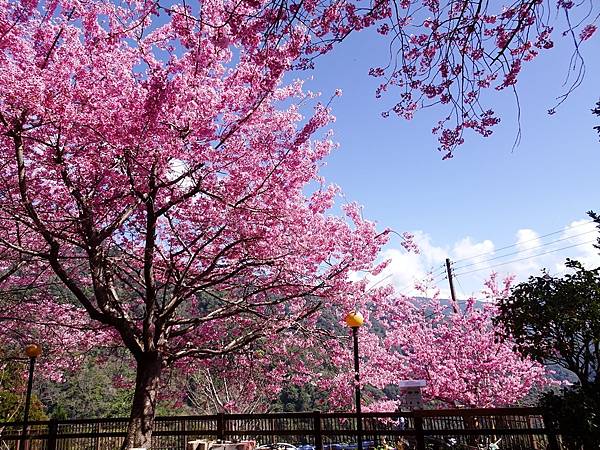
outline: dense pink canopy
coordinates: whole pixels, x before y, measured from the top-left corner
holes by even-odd
[[[100,2],[69,10],[65,3],[52,19],[34,9],[26,19],[16,19],[19,7],[5,5],[2,13],[15,24],[2,40],[1,106],[0,115],[2,165],[0,169],[0,242],[9,262],[18,261],[43,282],[57,277],[86,309],[93,319],[116,327],[127,345],[140,351],[158,345],[167,345],[169,358],[195,354],[206,356],[221,349],[211,347],[218,329],[250,338],[251,333],[275,332],[310,311],[319,301],[334,300],[343,308],[353,307],[355,285],[346,278],[350,271],[368,270],[386,236],[363,218],[355,204],[344,207],[352,224],[326,213],[338,189],[324,185],[318,174],[319,163],[334,147],[328,138],[308,140],[332,119],[327,107],[317,103],[311,116],[304,118],[298,104],[310,100],[299,81],[283,87],[279,82],[304,43],[303,33],[292,33],[288,41],[265,54],[242,33],[230,36],[228,44],[251,48],[239,54],[223,42],[218,30],[200,30],[175,12],[171,22],[154,27],[141,38],[140,16],[130,19],[137,27],[121,25],[117,20],[128,12]],[[219,306],[201,320],[192,317],[210,295]],[[154,339],[144,340],[143,333],[157,326]],[[229,336],[232,349],[246,340]],[[304,188],[311,182],[313,194],[306,196]]]
[[[370,292],[375,301],[371,303],[367,323],[360,330],[361,385],[383,389],[387,386],[396,385],[403,380],[425,380],[427,384],[423,390],[424,400],[432,405],[441,405],[447,407],[493,407],[513,405],[527,395],[533,388],[541,389],[551,383],[550,374],[543,365],[513,351],[514,343],[511,339],[502,340],[498,338],[499,325],[492,323],[496,313],[496,300],[509,292],[510,279],[499,289],[493,276],[486,284],[478,303],[473,297],[464,302],[441,301],[437,292],[432,298],[420,297],[411,298],[397,295],[388,288],[377,289]],[[333,364],[341,368],[334,377],[321,378],[316,382],[320,387],[331,392],[332,404],[347,407],[352,404],[353,380],[351,346],[349,341],[329,346]],[[377,395],[367,389],[364,396],[367,409],[389,411],[401,406],[404,399]]]
[[[377,256],[389,233],[364,218],[357,204],[344,204],[342,218],[330,213],[339,188],[326,184],[318,172],[335,145],[326,129],[333,120],[328,103],[304,88],[301,81],[283,82],[294,67],[307,68],[315,55],[325,52],[352,31],[377,24],[381,33],[394,35],[399,57],[388,69],[374,69],[373,76],[388,75],[380,90],[395,86],[402,91],[394,112],[408,118],[429,101],[452,105],[455,126],[440,125],[441,147],[448,157],[467,127],[486,135],[497,120],[492,112],[478,106],[479,90],[489,86],[512,87],[523,62],[535,56],[536,48],[551,47],[541,1],[519,0],[496,15],[487,2],[414,0],[391,3],[332,2],[204,1],[193,7],[173,2],[76,0],[20,1],[0,0],[0,286],[9,304],[26,301],[37,305],[35,316],[23,317],[24,308],[7,309],[17,322],[33,321],[32,336],[59,323],[80,331],[84,350],[99,340],[125,346],[136,360],[137,378],[127,445],[142,447],[150,442],[155,401],[163,369],[192,357],[205,360],[248,350],[254,345],[327,348],[334,364],[347,359],[342,343],[324,347],[317,332],[320,321],[331,320],[331,313],[382,304],[393,297],[388,291],[377,297],[362,277],[378,273]],[[478,332],[490,346],[489,313],[470,311],[449,321],[448,337],[435,335],[446,325],[420,321],[409,307],[385,317],[390,330],[412,324],[411,342],[391,332],[388,345],[406,349],[398,364],[387,362],[364,373],[375,385],[382,387],[388,370],[408,368],[407,354],[424,352],[432,358],[428,368],[439,367],[426,342],[457,346],[461,331]],[[56,331],[55,350],[75,348],[72,334]],[[375,359],[380,342],[375,334],[364,336],[365,350]],[[577,43],[592,36],[593,24],[583,28]],[[487,405],[488,396],[460,401]],[[572,9],[561,0],[560,10]]]
[[[53,2],[0,2],[0,242],[2,290],[15,294],[10,301],[49,301],[58,290],[61,295],[53,301],[76,304],[87,312],[92,329],[108,328],[136,359],[137,375],[130,434],[125,445],[145,446],[150,436],[161,374],[177,360],[194,357],[208,359],[247,348],[253,341],[277,339],[277,335],[308,325],[327,307],[346,311],[360,304],[364,284],[351,281],[352,272],[372,272],[377,253],[388,235],[363,218],[357,204],[345,205],[343,219],[328,212],[339,189],[325,184],[317,171],[334,146],[324,128],[333,120],[328,107],[304,92],[300,81],[283,84],[281,80],[306,44],[306,32],[290,27],[280,42],[276,35],[262,42],[267,19],[220,27],[205,24],[222,23],[229,14],[225,4],[206,2],[201,22],[188,17],[185,7],[171,6],[169,21],[158,17],[155,3],[137,2],[126,3],[57,1]],[[45,323],[65,321],[66,310],[56,307],[56,316],[40,318]],[[237,11],[246,15],[256,8],[248,3]]]

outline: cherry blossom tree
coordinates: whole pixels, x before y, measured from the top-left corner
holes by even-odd
[[[485,285],[478,303],[472,298],[460,303],[441,301],[438,290],[426,293],[427,282],[422,284],[423,296],[412,298],[400,296],[389,287],[374,289],[365,294],[369,298],[365,312],[366,322],[359,332],[360,375],[365,410],[378,411],[393,411],[402,405],[402,397],[391,397],[385,394],[386,388],[398,384],[399,380],[424,379],[428,384],[424,390],[425,400],[445,407],[493,407],[514,405],[534,388],[543,388],[553,382],[544,366],[514,350],[514,340],[498,338],[502,328],[493,322],[498,313],[496,300],[507,296],[511,280],[506,280],[500,287],[493,276]],[[271,395],[271,401],[275,400],[278,393],[277,380],[286,380],[290,383],[310,383],[327,396],[327,409],[347,410],[353,408],[354,384],[352,345],[348,329],[329,324],[321,330],[321,338],[305,340],[311,358],[298,357],[303,364],[297,368],[295,359],[287,359],[289,367],[279,367],[277,363],[261,366],[259,358],[253,365],[253,370],[242,378],[252,383],[254,379],[266,384],[272,383],[274,390],[265,389],[256,395]],[[277,375],[276,380],[269,377],[271,367]],[[239,372],[233,372],[232,377],[237,381]],[[230,373],[222,371],[223,377],[230,378]],[[268,361],[277,361],[277,356],[270,356]],[[293,379],[289,374],[299,374],[299,379]],[[265,405],[269,403],[268,399],[262,398]],[[247,398],[248,392],[241,396]]]
[[[362,217],[358,205],[345,205],[345,220],[327,214],[339,189],[325,184],[317,169],[334,146],[329,135],[319,132],[333,120],[327,105],[315,101],[298,80],[284,85],[283,78],[292,68],[309,68],[315,57],[330,50],[352,32],[372,26],[389,37],[394,56],[387,67],[373,68],[372,75],[384,78],[378,93],[397,87],[401,99],[392,110],[406,119],[431,102],[449,105],[451,113],[436,127],[445,157],[450,156],[467,128],[487,136],[499,119],[479,102],[482,88],[512,89],[523,64],[551,44],[550,10],[557,7],[568,19],[581,9],[585,18],[567,23],[576,47],[595,32],[594,3],[589,12],[567,1],[515,0],[506,8],[481,0],[440,1],[435,0],[302,2],[273,0],[203,1],[192,7],[184,3],[135,0],[116,2],[96,0],[0,1],[0,283],[6,292],[28,287],[27,295],[43,306],[40,324],[59,323],[74,304],[86,311],[89,329],[100,330],[129,349],[138,367],[129,431],[124,447],[149,445],[157,393],[164,368],[188,358],[209,359],[245,349],[259,340],[271,341],[289,332],[309,335],[324,307],[346,310],[366,304],[365,282],[352,282],[350,274],[375,272],[374,260],[387,235]],[[68,290],[69,300],[63,303],[52,300],[53,285]]]
[[[521,71],[542,52],[552,49],[557,35],[570,40],[573,50],[571,60],[564,65],[568,75],[567,88],[549,113],[553,114],[556,109],[581,82],[585,73],[582,44],[595,34],[600,14],[600,5],[592,0],[577,2],[570,0],[517,0],[499,1],[477,0],[339,0],[332,1],[256,0],[226,5],[227,16],[222,28],[229,26],[235,29],[250,22],[250,29],[264,31],[260,36],[253,36],[267,46],[275,39],[280,42],[296,25],[300,25],[310,39],[306,39],[294,64],[298,68],[313,67],[318,56],[328,52],[354,32],[373,27],[382,35],[382,44],[389,47],[389,59],[370,69],[370,75],[382,79],[375,95],[379,97],[387,92],[394,101],[382,114],[387,117],[392,114],[410,120],[418,110],[434,106],[441,107],[440,118],[431,131],[438,136],[440,150],[445,158],[452,157],[454,149],[464,142],[464,132],[470,130],[485,137],[489,136],[501,119],[489,105],[491,96],[485,94],[487,90],[506,91],[516,95],[516,87]],[[193,20],[209,26],[214,24],[190,10],[184,14],[186,20]],[[173,13],[179,11],[156,2],[156,7]],[[201,4],[202,13],[207,5]]]
[[[27,285],[36,291],[38,303],[51,298],[51,287],[57,283],[70,292],[69,302],[84,308],[94,329],[109,329],[134,356],[137,373],[129,427],[123,448],[149,447],[160,380],[165,368],[185,359],[209,359],[244,349],[258,340],[274,341],[284,332],[309,330],[323,307],[348,310],[358,304],[365,283],[350,282],[350,273],[374,271],[374,258],[387,235],[362,218],[358,205],[345,205],[346,220],[326,214],[338,190],[325,184],[318,174],[320,162],[334,148],[329,136],[314,138],[316,132],[333,120],[326,105],[317,103],[308,119],[302,116],[301,103],[311,102],[299,81],[284,86],[280,80],[306,44],[306,33],[297,28],[289,29],[283,42],[260,42],[267,19],[228,25],[226,30],[188,19],[185,7],[171,6],[171,20],[153,23],[158,5],[145,3],[65,2],[1,2],[0,149],[0,244],[4,257],[4,290]],[[215,24],[229,21],[226,4],[210,3],[202,11],[203,21]],[[44,322],[64,322],[72,307],[57,303]],[[315,186],[311,195],[303,193],[309,182]],[[256,8],[249,4],[241,7],[248,15]]]
[[[88,313],[82,308],[69,303],[56,301],[56,297],[52,298],[41,298],[30,292],[25,298],[9,301],[0,301],[0,348],[4,349],[7,360],[24,357],[23,350],[26,344],[37,343],[42,346],[42,355],[37,362],[37,372],[47,379],[56,382],[62,381],[66,371],[76,370],[89,351],[93,349],[110,348],[119,344],[116,333],[109,328],[99,323],[90,321]],[[22,376],[26,377],[26,369],[23,365]]]
[[[336,337],[314,327],[309,333],[290,332],[281,334],[277,340],[277,345],[271,345],[259,341],[254,343],[241,354],[230,354],[204,361],[197,365],[181,367],[174,379],[185,381],[186,385],[183,391],[194,408],[203,414],[226,413],[262,413],[272,411],[285,388],[304,387],[307,383],[316,386],[316,382],[321,378],[320,374],[330,364],[328,351],[324,350],[337,341]]]
[[[500,289],[493,275],[486,285],[483,295],[488,300],[479,304],[472,297],[462,304],[451,302],[447,305],[440,301],[438,291],[429,300],[402,298],[378,306],[380,312],[378,316],[388,331],[384,339],[384,347],[390,351],[383,360],[387,368],[393,368],[391,376],[396,379],[423,379],[428,382],[424,392],[427,398],[439,401],[451,407],[489,407],[511,405],[526,395],[533,387],[542,387],[551,382],[543,365],[513,350],[514,344],[513,339],[500,340],[498,336],[502,329],[493,322],[498,313],[496,300],[507,296],[511,280],[506,280]]]
[[[399,296],[390,286],[371,290],[366,323],[359,331],[361,380],[365,410],[392,411],[402,406],[402,398],[385,395],[384,388],[397,385],[400,380],[423,379],[428,383],[423,392],[425,401],[448,407],[494,407],[514,405],[534,388],[542,388],[552,383],[548,372],[543,365],[514,350],[514,341],[509,337],[502,340],[498,337],[503,328],[493,323],[498,313],[496,300],[507,296],[510,285],[510,278],[500,285],[494,275],[486,283],[479,302],[472,298],[460,303],[441,301],[438,289],[429,290],[427,280],[417,286],[422,295],[415,297]],[[327,345],[329,360],[335,369],[312,378],[310,382],[327,392],[331,407],[345,409],[352,406],[354,383],[350,340],[339,337]]]
[[[566,89],[548,113],[553,115],[556,109],[581,82],[585,74],[584,43],[595,34],[600,13],[600,5],[592,0],[577,2],[569,0],[511,0],[507,2],[480,0],[377,0],[366,2],[359,0],[314,1],[269,0],[244,3],[241,9],[236,3],[228,6],[227,24],[238,27],[252,17],[252,28],[265,30],[260,38],[265,46],[274,37],[279,41],[296,25],[300,25],[310,38],[305,41],[294,67],[303,69],[313,67],[318,56],[328,52],[354,32],[374,27],[382,37],[381,44],[389,47],[389,59],[370,69],[369,74],[381,80],[375,94],[380,97],[387,93],[393,104],[381,113],[385,118],[393,114],[410,121],[420,109],[436,106],[440,109],[440,119],[431,130],[438,136],[439,148],[444,158],[451,158],[455,149],[464,142],[465,132],[472,131],[484,137],[490,136],[501,119],[490,105],[493,97],[487,91],[504,91],[517,96],[517,83],[521,71],[541,53],[552,49],[557,35],[569,40],[573,50],[571,58],[564,66],[567,73]],[[202,15],[187,13],[186,20],[197,20],[206,25]],[[163,7],[166,11],[173,12],[173,8]]]

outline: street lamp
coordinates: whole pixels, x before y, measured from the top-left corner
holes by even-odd
[[[28,426],[28,422],[32,388],[34,369],[36,358],[40,356],[42,350],[39,344],[32,343],[25,347],[25,353],[29,359],[29,368],[28,383],[24,411],[23,428],[21,438],[20,449],[24,450],[26,443],[26,435]]]
[[[358,328],[364,324],[364,318],[360,312],[355,311],[351,311],[344,319],[347,325],[352,329],[353,341],[354,361],[355,383],[355,403],[357,418],[357,440],[358,450],[363,450],[362,433],[361,401],[360,383],[358,343]]]

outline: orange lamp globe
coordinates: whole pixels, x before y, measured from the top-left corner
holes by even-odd
[[[344,320],[349,327],[354,328],[362,326],[364,322],[364,318],[362,314],[361,313],[356,311],[353,311],[346,315],[346,316]]]
[[[41,346],[38,344],[30,344],[25,347],[25,353],[28,357],[32,358],[36,358],[41,355],[42,351]]]

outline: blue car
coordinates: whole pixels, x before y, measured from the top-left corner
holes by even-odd
[[[301,445],[296,445],[297,450],[315,450],[315,446],[308,444],[299,444]]]
[[[338,443],[331,444],[327,444],[323,446],[323,450],[357,450],[358,446],[357,443],[348,443],[344,444]],[[373,449],[375,446],[374,441],[363,441],[363,450]]]
[[[323,450],[346,450],[346,449],[344,444],[335,443],[333,444],[329,444],[323,445]]]

